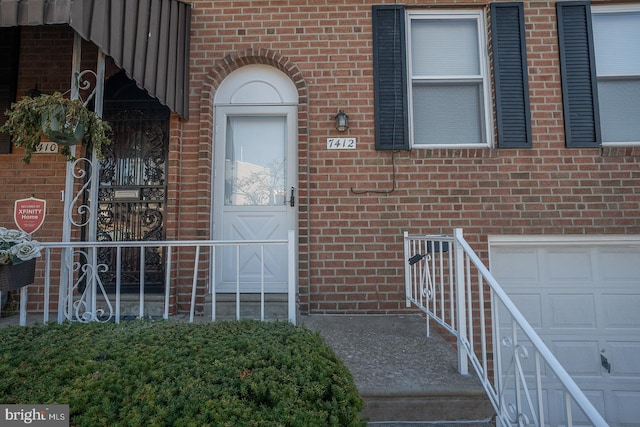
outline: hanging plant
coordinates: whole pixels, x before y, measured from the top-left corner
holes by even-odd
[[[75,160],[69,147],[82,141],[89,151],[94,148],[100,159],[102,154],[102,147],[112,144],[107,134],[111,129],[109,124],[84,106],[80,99],[72,100],[57,92],[52,95],[45,94],[34,97],[24,97],[19,101],[13,104],[5,113],[8,118],[0,130],[9,134],[16,146],[25,148],[24,163],[30,163],[31,157],[41,143],[41,138],[44,133],[51,141],[59,143],[62,147],[60,151],[69,161]]]
[[[50,140],[59,144],[70,146],[78,144],[83,138],[85,130],[85,122],[80,118],[76,116],[67,116],[67,110],[62,106],[57,106],[53,111],[47,114],[43,112],[41,117],[42,125],[42,131]]]

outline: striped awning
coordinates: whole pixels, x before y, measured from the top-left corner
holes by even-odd
[[[147,92],[184,118],[188,117],[190,25],[191,15],[191,5],[177,0],[0,0],[0,27],[33,26],[49,24],[67,24],[83,38],[94,43]]]

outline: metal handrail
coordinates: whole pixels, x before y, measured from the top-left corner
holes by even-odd
[[[215,276],[215,265],[213,261],[216,248],[225,247],[236,247],[238,253],[241,246],[260,246],[262,270],[260,276],[260,308],[260,319],[265,320],[265,293],[264,247],[285,246],[287,254],[287,302],[288,320],[292,323],[296,324],[297,256],[294,231],[290,230],[286,239],[260,240],[187,240],[165,241],[41,242],[43,248],[45,265],[44,273],[43,322],[49,322],[50,298],[52,294],[52,289],[58,286],[58,323],[67,320],[89,321],[103,319],[120,321],[120,305],[121,253],[124,248],[140,248],[141,263],[140,274],[139,317],[143,317],[145,296],[144,287],[144,248],[166,248],[166,262],[163,318],[169,318],[171,281],[177,279],[185,281],[191,279],[191,294],[189,312],[189,321],[194,322],[198,284],[201,268],[201,248],[210,249],[209,263],[203,266],[209,271],[208,281],[213,284]],[[115,298],[107,294],[98,274],[108,267],[97,262],[96,249],[115,248],[117,252],[116,265],[112,267],[115,273]],[[178,277],[172,277],[172,268],[178,260],[173,258],[175,248],[191,248],[188,259],[182,259],[178,261],[192,263],[192,273],[188,275],[183,269]],[[52,279],[52,253],[59,250],[60,270],[68,276],[55,283]],[[26,326],[28,287],[23,287],[20,293],[20,325]],[[240,303],[241,285],[239,274],[236,278],[236,318],[240,319]],[[215,320],[215,289],[211,288],[212,306],[211,320]],[[236,268],[241,262],[240,256],[236,257]],[[105,308],[98,308],[98,298]],[[83,257],[84,262],[77,262],[78,257]],[[87,285],[80,288],[80,282]],[[115,300],[114,308],[111,300]]]
[[[497,419],[502,426],[545,425],[545,405],[542,396],[542,363],[551,370],[564,389],[565,425],[573,426],[571,403],[575,403],[594,426],[605,427],[607,423],[555,357],[466,241],[461,229],[455,229],[453,236],[414,236],[404,233],[406,288],[407,304],[415,305],[457,338],[458,356],[458,369],[463,375],[468,373],[467,361],[471,363],[487,394],[496,412]],[[533,348],[535,357],[535,386],[528,387],[526,374],[521,361],[529,356],[527,348],[523,341]],[[497,308],[500,303],[511,318],[511,336],[497,339],[500,321]],[[503,373],[500,342],[512,350],[507,376]],[[486,329],[484,314],[488,304],[485,300],[485,293],[490,294],[491,330]],[[487,349],[488,335],[493,335],[491,346],[495,359],[491,366]],[[507,392],[514,392],[515,403],[507,401]],[[506,383],[513,379],[515,389],[509,389]],[[480,318],[474,322],[474,313],[480,312]],[[444,254],[444,244],[451,246]],[[518,329],[525,336],[520,339]],[[475,335],[479,335],[479,342],[475,342]]]

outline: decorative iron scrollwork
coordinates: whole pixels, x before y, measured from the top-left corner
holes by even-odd
[[[111,105],[105,114],[113,129],[114,143],[104,151],[101,167],[99,196],[98,237],[100,241],[144,241],[165,240],[166,170],[166,157],[168,145],[168,117],[166,111],[155,108],[146,109],[144,104],[133,108],[127,103]],[[145,270],[144,282],[146,291],[162,290],[164,285],[164,252],[159,248],[148,247],[144,253],[144,265],[140,265],[141,261],[140,251],[125,248],[121,254],[121,280],[123,292],[138,292],[141,267]],[[98,253],[99,261],[110,266],[116,266],[116,248],[105,248]],[[101,275],[108,288],[115,286],[114,267]]]
[[[507,355],[511,355],[507,370],[503,374],[503,387],[500,391],[500,399],[507,410],[505,414],[513,425],[522,426],[538,425],[535,415],[534,403],[527,384],[527,378],[522,365],[522,361],[529,359],[529,352],[526,346],[519,343],[514,345],[514,340],[508,336],[504,336],[501,340],[502,345]],[[507,402],[507,392],[513,393],[517,396],[523,394],[524,398],[516,398],[515,402],[511,401]],[[512,382],[514,383],[509,387],[506,385]],[[527,410],[531,417],[525,412]]]
[[[64,314],[66,319],[74,321],[84,322],[97,321],[106,322],[111,320],[114,315],[114,309],[106,289],[101,278],[109,269],[107,265],[99,263],[95,264],[89,262],[90,256],[88,252],[80,250],[74,250],[72,257],[76,261],[71,261],[69,268],[75,278],[74,282],[70,284],[70,291],[65,295],[64,302]]]

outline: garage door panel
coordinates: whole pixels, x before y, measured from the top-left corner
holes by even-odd
[[[592,273],[590,267],[590,253],[588,249],[576,251],[575,249],[563,248],[559,248],[546,251],[544,256],[547,275],[545,279],[553,281],[560,281],[568,286],[575,285],[583,285],[588,282],[592,282]]]
[[[626,240],[623,246],[611,239],[595,238],[566,243],[561,236],[557,240],[538,237],[528,240],[524,236],[525,245],[512,241],[490,246],[492,273],[560,362],[611,426],[640,426],[640,237],[636,240]],[[564,411],[562,394],[552,372],[548,371],[543,374],[553,382],[544,385],[548,390],[549,413],[546,421],[547,425],[560,425]],[[574,425],[587,424],[583,413],[574,405]],[[601,353],[611,364],[611,374],[601,365]],[[529,361],[522,361],[527,374],[533,371]],[[535,284],[530,279],[537,276],[540,280]],[[539,272],[531,272],[532,267],[539,268]],[[519,268],[528,262],[528,267]]]
[[[540,294],[520,294],[513,297],[512,300],[527,320],[535,327],[542,327],[542,303]],[[500,322],[500,326],[509,328],[511,325],[511,319],[505,307],[501,303],[498,309],[498,311]]]
[[[597,390],[583,389],[584,394],[597,410],[601,414],[606,414],[606,398],[605,393],[601,390]],[[575,402],[572,402],[571,407],[572,413],[574,420],[574,425],[579,426],[592,426],[592,425],[579,407]],[[559,393],[558,397],[562,403],[564,400],[564,396]],[[562,408],[563,412],[564,408]]]
[[[549,327],[554,328],[596,328],[595,302],[593,294],[550,294],[548,298],[552,321]]]
[[[537,251],[534,249],[519,249],[512,251],[508,250],[502,251],[499,247],[496,252],[495,263],[495,268],[501,271],[503,277],[511,283],[515,283],[525,281],[532,283],[539,283],[539,269],[537,257]]]
[[[545,425],[557,427],[566,426],[565,410],[565,399],[564,392],[560,387],[542,391],[544,395],[548,395],[547,404],[548,411],[545,415]],[[599,390],[583,390],[584,394],[593,405],[601,414],[605,414],[605,397],[603,392]],[[593,427],[593,424],[589,422],[584,413],[576,403],[572,401],[571,406],[571,410],[574,427]]]
[[[637,289],[638,279],[640,276],[640,248],[630,247],[623,248],[606,248],[600,251],[600,255],[601,263],[599,261],[600,275],[603,280],[610,281],[622,281],[630,283]]]
[[[533,346],[528,342],[525,344],[520,343],[523,350],[518,353],[521,355],[519,361],[522,372],[526,375],[528,379],[527,381],[530,386],[534,386],[535,382],[536,367],[535,360],[535,354],[533,350]],[[547,366],[540,366],[540,374],[543,378],[550,373]],[[505,357],[512,357],[512,355],[507,353]]]
[[[568,372],[573,377],[595,376],[602,377],[602,370],[600,362],[600,354],[599,343],[596,341],[554,341],[549,346],[558,360]]]
[[[614,408],[612,412],[616,415],[615,425],[636,426],[640,423],[640,391],[613,391],[612,396],[612,405]],[[614,425],[614,422],[609,424]]]
[[[604,314],[603,323],[605,328],[632,328],[640,331],[640,295],[616,294],[603,294],[601,298]],[[640,283],[636,286],[640,287]]]
[[[614,342],[610,341],[605,344],[609,351],[605,354],[611,364],[611,375],[616,376],[621,376],[625,378],[633,377],[640,378],[640,342]],[[638,404],[640,405],[640,400],[638,400]]]

